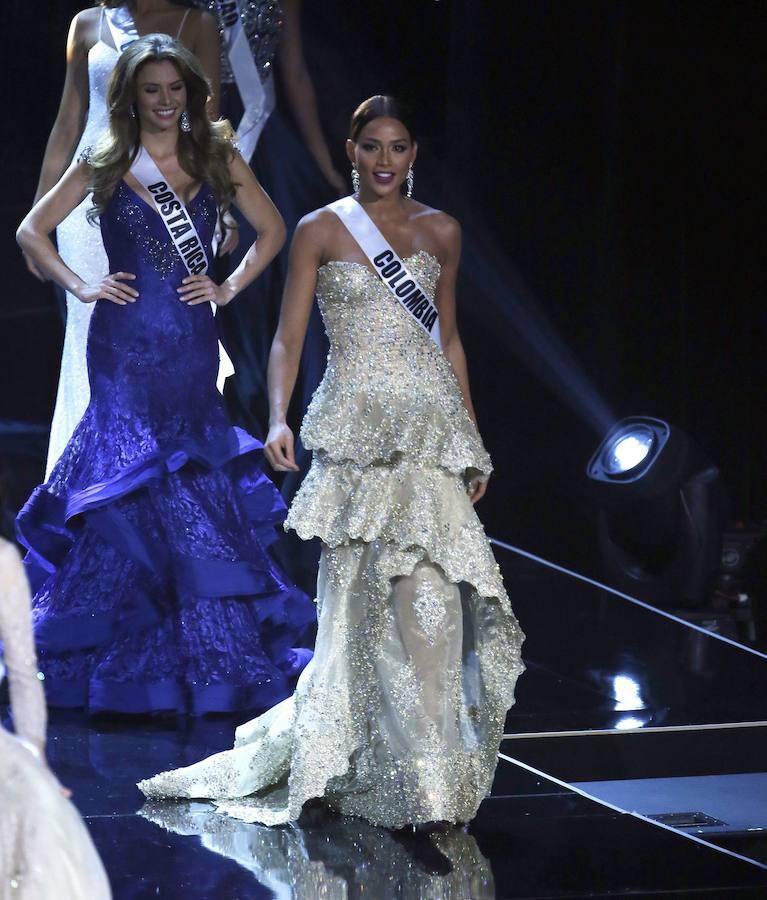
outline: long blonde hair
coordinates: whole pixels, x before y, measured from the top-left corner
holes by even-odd
[[[210,122],[206,107],[210,88],[197,58],[179,42],[164,34],[149,34],[129,45],[120,55],[109,84],[107,99],[109,131],[89,157],[93,206],[86,215],[92,222],[104,211],[118,182],[132,165],[140,147],[140,122],[134,114],[137,97],[137,77],[142,67],[151,62],[169,61],[175,66],[186,87],[187,99],[186,111],[192,127],[189,132],[179,131],[177,152],[180,167],[196,180],[207,180],[215,195],[221,211],[230,205],[237,186],[231,180],[228,164],[236,150],[231,138],[231,129],[227,122]]]

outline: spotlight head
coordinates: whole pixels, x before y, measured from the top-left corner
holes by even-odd
[[[661,420],[647,417],[632,417],[621,420],[612,427],[591,458],[587,468],[598,510],[597,533],[606,581],[633,595],[637,594],[655,605],[679,607],[701,605],[709,595],[721,558],[721,537],[724,508],[724,497],[717,470],[704,453],[682,430]]]
[[[629,483],[639,480],[651,469],[659,457],[671,434],[671,427],[664,421],[648,417],[630,417],[622,420],[613,426],[592,457],[587,467],[587,475],[595,481]]]

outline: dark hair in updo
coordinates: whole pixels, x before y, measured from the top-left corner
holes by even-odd
[[[416,138],[412,113],[408,106],[396,98],[386,95],[375,95],[362,102],[351,116],[349,138],[356,143],[361,132],[367,124],[377,118],[382,117],[396,119],[404,125],[414,142]]]

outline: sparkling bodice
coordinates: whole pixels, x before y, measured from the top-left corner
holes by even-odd
[[[97,301],[90,328],[88,348],[88,369],[103,376],[108,372],[119,381],[149,378],[148,389],[157,394],[157,373],[162,372],[164,394],[170,394],[177,383],[181,390],[187,390],[193,372],[214,386],[217,367],[217,340],[212,311],[209,304],[190,307],[180,301],[177,291],[187,271],[157,211],[121,180],[100,219],[102,236],[111,272],[129,272],[137,277],[131,284],[140,293],[136,303],[122,307],[104,299]],[[187,206],[208,255],[212,259],[211,245],[216,219],[216,203],[210,186],[205,183]]]
[[[74,158],[77,158],[85,147],[95,145],[108,127],[108,115],[106,99],[109,82],[118,58],[118,54],[115,48],[106,44],[103,40],[99,40],[90,49],[88,55],[89,102],[87,121]]]
[[[452,367],[446,357],[367,266],[347,261],[333,261],[319,268],[316,295],[330,343],[326,372],[303,421],[302,436],[307,447],[326,451],[334,459],[354,459],[363,464],[376,459],[390,459],[395,455],[413,455],[460,474],[471,468],[489,475],[492,465],[466,409]],[[409,258],[410,267],[424,288],[433,296],[441,269],[436,258],[421,250]]]
[[[264,80],[271,76],[273,63],[276,54],[283,22],[283,11],[279,0],[240,0],[240,19],[249,43],[260,77]],[[219,30],[223,35],[223,8],[226,4],[218,0],[194,0],[195,5],[210,12],[218,18]],[[229,60],[222,41],[221,66],[221,79],[223,83],[233,83],[234,79]]]

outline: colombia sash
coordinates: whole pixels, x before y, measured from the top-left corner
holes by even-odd
[[[395,252],[359,202],[350,196],[332,202],[327,208],[338,216],[370,261],[380,278],[407,312],[441,349],[441,343],[438,311],[432,300],[400,257]]]
[[[261,133],[275,105],[274,87],[271,79],[262,82],[241,18],[241,5],[239,0],[225,0],[219,3],[224,42],[232,71],[242,102],[244,112],[237,129],[237,141],[242,157],[249,163],[257,144]]]

